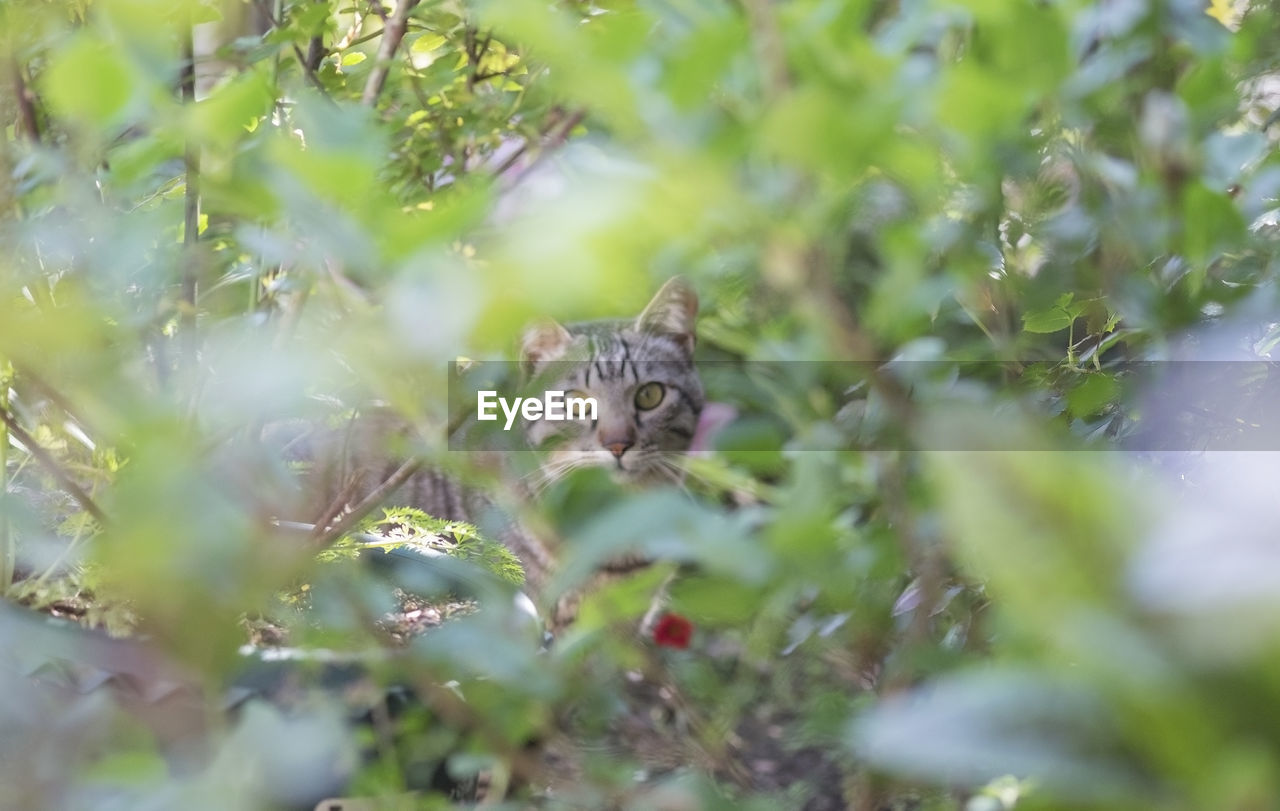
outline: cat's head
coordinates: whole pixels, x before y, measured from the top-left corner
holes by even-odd
[[[554,479],[580,466],[607,467],[618,480],[639,485],[680,480],[677,456],[689,449],[704,403],[704,391],[693,361],[694,331],[699,300],[691,286],[680,278],[670,279],[635,319],[562,325],[548,321],[530,328],[524,335],[521,354],[524,370],[550,389],[596,399],[596,418],[559,421],[542,420],[525,422],[525,431],[530,444],[549,450],[541,468],[547,479]]]

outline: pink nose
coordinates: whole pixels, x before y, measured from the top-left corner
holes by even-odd
[[[613,442],[605,445],[605,446],[616,458],[620,458],[632,445],[632,443],[626,442]]]

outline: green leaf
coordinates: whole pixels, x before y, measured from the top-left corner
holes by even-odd
[[[168,767],[163,757],[153,749],[115,749],[96,761],[86,770],[84,777],[90,781],[121,785],[141,785],[165,778],[168,772]]]
[[[1029,313],[1023,315],[1023,328],[1025,332],[1044,334],[1053,333],[1068,328],[1085,309],[1085,305],[1081,303],[1073,304],[1074,294],[1069,292],[1059,297],[1052,307],[1040,311]]]
[[[1003,668],[979,668],[951,675],[905,696],[885,702],[863,715],[851,726],[848,740],[852,748],[877,766],[892,773],[976,788],[1010,772],[1050,786],[1056,793],[1089,803],[1139,791],[1143,776],[1127,768],[1123,761],[1106,756],[1101,742],[1107,740],[1116,717],[1099,694],[1084,685],[1073,684],[1054,674]]]
[[[44,89],[55,114],[103,129],[113,129],[122,124],[137,95],[138,85],[136,72],[121,50],[99,39],[93,33],[81,32],[74,37],[71,43],[57,53],[43,78]]]
[[[991,435],[992,447],[1017,448],[1003,451],[930,453],[927,458],[949,536],[969,575],[984,580],[1018,628],[1031,635],[1039,634],[1038,623],[1061,623],[1065,614],[1078,610],[1098,610],[1115,603],[1122,591],[1123,555],[1135,536],[1133,526],[1142,505],[1100,455],[1047,450],[1046,436],[1030,425],[1005,417],[998,419],[954,408],[932,414],[930,436],[938,437],[936,447],[944,447],[945,437],[961,435],[974,442]]]
[[[1072,416],[1083,418],[1096,414],[1103,408],[1114,401],[1119,392],[1119,386],[1113,375],[1104,374],[1088,374],[1082,382],[1067,393],[1067,400]]]
[[[1223,192],[1212,190],[1200,183],[1193,183],[1186,188],[1183,194],[1182,224],[1186,258],[1195,266],[1202,266],[1220,253],[1238,244],[1246,229],[1245,221],[1232,199]]]
[[[1023,315],[1023,328],[1025,332],[1044,334],[1058,332],[1070,326],[1074,319],[1069,313],[1057,308]]]
[[[446,44],[446,38],[438,34],[427,33],[414,39],[410,47],[411,53],[418,55],[422,55],[427,54]]]

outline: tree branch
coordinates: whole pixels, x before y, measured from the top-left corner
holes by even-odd
[[[386,18],[383,36],[379,46],[377,62],[369,76],[362,97],[362,105],[369,107],[374,107],[383,88],[395,55],[406,33],[408,16],[420,0],[399,0],[394,12]]]
[[[318,35],[311,38],[303,65],[310,73],[314,74],[318,69],[327,52],[324,46],[322,36]]]
[[[330,99],[328,92],[316,73],[316,68],[311,65],[313,50],[304,55],[300,48],[296,44],[291,47],[307,81],[326,99]],[[321,47],[319,56],[315,59],[317,67],[319,63],[323,58],[323,48]],[[319,39],[315,37],[312,41],[312,49]]]
[[[25,431],[7,409],[0,409],[0,422],[4,423],[8,431],[58,482],[73,498],[76,502],[100,524],[105,526],[107,522],[106,515],[93,500],[66,472],[58,462]]]

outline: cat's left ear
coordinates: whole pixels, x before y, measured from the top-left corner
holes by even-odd
[[[533,325],[526,330],[522,338],[521,351],[521,367],[525,373],[532,374],[540,364],[556,360],[564,356],[572,343],[574,337],[562,326],[553,320],[547,319]]]
[[[668,335],[680,341],[691,354],[695,341],[695,325],[698,308],[698,297],[691,285],[681,277],[673,277],[664,284],[637,319],[635,328],[640,331]]]

